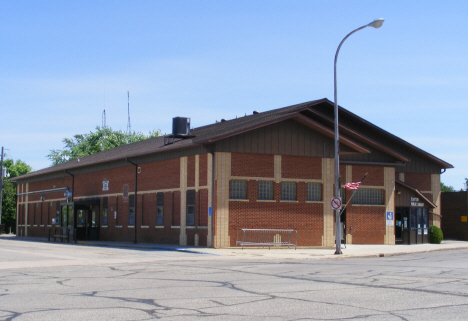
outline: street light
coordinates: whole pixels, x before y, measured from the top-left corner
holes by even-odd
[[[344,42],[349,36],[358,31],[367,27],[371,27],[378,28],[382,26],[384,19],[380,18],[375,20],[368,24],[354,30],[347,35],[340,43],[335,54],[334,67],[334,132],[335,142],[334,140],[335,150],[334,156],[335,158],[335,197],[341,199],[340,191],[339,166],[339,137],[338,114],[337,91],[337,74],[336,70],[338,54],[341,47]],[[341,226],[340,213],[341,209],[339,208],[335,210],[335,241],[336,249],[335,254],[342,254],[341,249]]]

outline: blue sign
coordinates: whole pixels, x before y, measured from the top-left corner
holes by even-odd
[[[391,212],[386,212],[386,226],[393,226],[393,220],[394,216],[393,214],[395,213]]]
[[[393,222],[393,212],[387,212],[387,220],[392,220]]]
[[[212,214],[212,207],[209,207],[208,216],[211,216]]]

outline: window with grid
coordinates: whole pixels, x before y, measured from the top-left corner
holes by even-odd
[[[103,226],[107,226],[108,224],[108,197],[104,197],[103,200],[102,220],[102,224]]]
[[[128,225],[130,226],[134,226],[135,224],[135,199],[134,194],[130,195],[129,196],[129,220]]]
[[[355,193],[352,199],[352,203],[354,204],[361,205],[382,205],[384,204],[383,195],[383,190],[379,189],[373,189],[359,188]]]
[[[296,183],[294,182],[282,182],[281,185],[281,200],[295,201],[296,199]]]
[[[322,187],[321,183],[307,183],[307,201],[321,201],[322,199],[321,187]]]
[[[247,181],[243,180],[231,180],[231,192],[230,199],[247,199]]]
[[[273,182],[271,181],[258,181],[258,200],[272,200],[274,199],[273,194]]]
[[[188,190],[186,196],[186,202],[187,206],[186,213],[186,226],[195,226],[195,190]]]
[[[163,217],[164,211],[164,193],[160,192],[161,193],[157,193],[157,199],[156,218],[156,225],[159,226],[163,226],[164,224],[163,220],[164,216]]]

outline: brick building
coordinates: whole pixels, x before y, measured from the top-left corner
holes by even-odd
[[[70,228],[78,239],[92,239],[222,247],[234,246],[238,228],[289,228],[298,230],[298,246],[334,247],[334,216],[330,203],[334,188],[334,153],[333,102],[323,99],[234,119],[192,129],[187,132],[137,142],[37,171],[15,178],[18,184],[17,236],[47,236],[51,228]],[[386,244],[427,242],[428,224],[440,225],[440,174],[451,165],[387,132],[340,107],[340,174],[342,183],[359,181],[364,174],[369,173],[342,215],[344,240],[349,244]],[[352,191],[346,190],[343,194],[343,203],[349,201]]]
[[[446,192],[442,193],[441,201],[443,206],[443,217],[441,229],[442,229],[444,235],[444,239],[452,239],[468,241],[468,192],[464,191],[457,192]]]

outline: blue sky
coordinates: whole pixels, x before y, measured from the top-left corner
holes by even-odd
[[[3,1],[0,13],[0,100],[2,116],[0,144],[6,148],[7,157],[24,161],[37,170],[51,165],[46,156],[51,149],[62,149],[62,138],[91,131],[101,125],[102,111],[106,110],[108,127],[125,130],[127,125],[127,90],[130,91],[131,129],[145,133],[155,129],[170,133],[173,116],[190,116],[194,127],[206,125],[222,118],[231,119],[256,110],[263,111],[321,98],[333,99],[333,60],[338,44],[347,33],[378,18],[386,18],[381,29],[366,28],[351,36],[341,48],[338,64],[338,101],[340,105],[369,121],[455,166],[442,175],[442,182],[459,189],[468,175],[468,139],[466,135],[468,84],[468,24],[466,17],[468,1],[254,1],[187,1]]]

